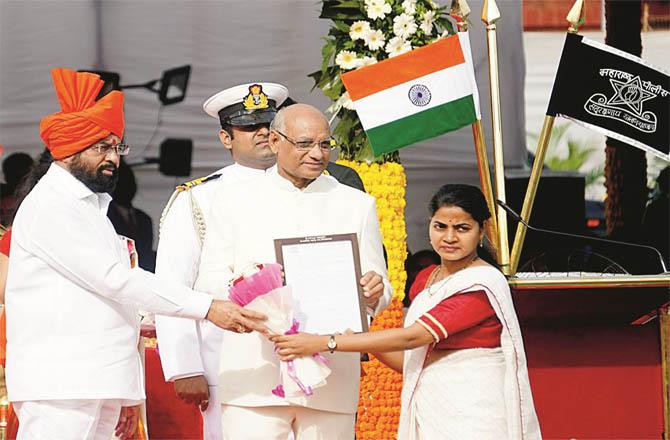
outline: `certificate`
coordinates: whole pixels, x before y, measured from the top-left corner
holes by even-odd
[[[286,284],[292,287],[295,318],[299,321],[301,331],[319,334],[329,334],[350,329],[356,332],[369,330],[360,283],[361,273],[359,250],[356,234],[342,234],[340,235],[308,237],[275,240],[275,249],[278,263],[283,266]]]

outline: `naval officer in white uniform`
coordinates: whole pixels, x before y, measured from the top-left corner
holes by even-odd
[[[186,286],[193,287],[197,276],[202,243],[211,214],[213,197],[217,190],[228,185],[262,175],[275,164],[275,155],[268,146],[269,125],[279,107],[288,96],[288,90],[283,85],[271,83],[250,83],[225,89],[209,98],[203,106],[206,113],[220,121],[221,127],[218,135],[223,146],[231,152],[234,163],[221,169],[206,177],[179,186],[164,211],[157,254],[156,273]],[[159,344],[159,351],[165,379],[174,382],[175,392],[181,400],[198,405],[203,415],[204,437],[208,440],[222,440],[220,404],[214,391],[218,381],[218,368],[223,332],[207,321],[196,321],[164,316],[156,316],[156,327]]]

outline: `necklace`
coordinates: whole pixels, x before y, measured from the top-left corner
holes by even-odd
[[[469,263],[440,280],[437,279],[442,269],[442,264],[433,270],[427,281],[426,286],[429,296],[433,296],[437,291],[430,290],[436,283],[447,280],[451,278],[456,274],[461,271],[469,267],[477,260],[478,260],[478,256],[475,256]]]

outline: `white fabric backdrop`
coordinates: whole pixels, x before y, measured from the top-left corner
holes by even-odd
[[[159,105],[155,95],[140,89],[126,91],[126,139],[134,148],[129,160],[136,160],[143,156],[157,156],[159,143],[167,137],[186,137],[194,140],[193,177],[201,176],[230,162],[230,156],[222,148],[217,139],[218,123],[201,111],[202,102],[213,93],[235,84],[254,81],[272,81],[286,84],[294,99],[325,109],[330,103],[318,90],[311,92],[312,82],[306,75],[320,67],[322,38],[327,32],[329,21],[318,19],[320,4],[313,0],[230,0],[208,1],[112,0],[0,0],[0,142],[5,148],[5,155],[15,151],[37,153],[42,148],[38,132],[39,119],[59,108],[50,81],[49,68],[59,66],[81,69],[89,68],[120,72],[122,84],[138,83],[157,78],[164,69],[187,64],[193,67],[187,98],[184,102],[164,108],[162,126],[151,144],[145,149],[154,129]],[[401,150],[401,157],[408,176],[406,216],[410,251],[416,251],[428,246],[426,235],[427,201],[439,185],[448,182],[478,183],[470,127]],[[523,89],[525,70],[522,38],[521,1],[498,0],[502,18],[498,23],[498,37],[506,167],[521,168],[525,152]],[[471,40],[488,146],[491,152],[490,120],[485,29],[479,18],[482,1],[470,1],[472,12]],[[134,205],[150,213],[155,223],[177,180],[160,175],[155,165],[135,168],[140,187]]]

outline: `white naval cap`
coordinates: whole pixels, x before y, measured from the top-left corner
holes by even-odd
[[[275,83],[258,82],[239,85],[221,91],[207,99],[203,105],[204,111],[209,115],[220,120],[221,124],[240,125],[252,125],[272,122],[277,110],[288,96],[288,90],[285,86]]]

